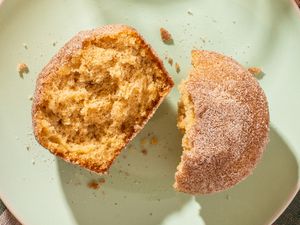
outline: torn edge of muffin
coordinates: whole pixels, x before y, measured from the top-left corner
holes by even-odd
[[[182,146],[184,151],[188,151],[192,149],[192,144],[188,139],[188,135],[189,131],[191,128],[195,123],[195,117],[194,104],[191,96],[185,87],[187,81],[183,81],[179,86],[179,90],[181,95],[180,99],[178,103],[178,109],[177,126],[180,131],[184,134],[182,141]]]
[[[187,152],[191,151],[193,148],[193,143],[190,142],[189,137],[189,132],[192,127],[196,124],[194,103],[191,95],[186,88],[187,80],[188,82],[189,76],[187,79],[182,81],[178,87],[180,94],[180,98],[178,104],[177,125],[178,128],[181,132],[183,134],[182,143],[183,154],[181,155],[181,159],[177,167],[177,169],[175,175],[175,181],[173,185],[173,188],[178,191],[180,191],[180,188],[178,183],[177,182],[176,177],[180,174],[182,173],[183,166],[184,164],[182,158],[184,153]]]

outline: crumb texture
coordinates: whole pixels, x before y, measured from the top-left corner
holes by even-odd
[[[126,28],[115,34],[85,37],[79,49],[73,52],[64,65],[55,65],[55,69],[43,79],[38,88],[33,114],[36,135],[41,144],[57,155],[61,156],[69,161],[79,164],[97,172],[102,172],[107,170],[113,160],[135,133],[139,131],[152,112],[172,86],[172,82],[151,50],[144,42],[142,38],[132,29]]]
[[[242,180],[251,173],[260,158],[268,140],[269,118],[267,101],[262,89],[250,73],[235,61],[230,58],[214,52],[196,50],[192,52],[192,61],[193,67],[187,80],[180,85],[181,99],[179,103],[178,124],[179,129],[185,133],[182,142],[184,151],[176,175],[176,179],[175,188],[180,191],[195,194],[204,194],[216,192],[229,188]]]

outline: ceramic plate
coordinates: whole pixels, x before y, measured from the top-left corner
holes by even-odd
[[[0,139],[1,146],[0,163],[0,196],[17,218],[25,224],[38,225],[104,224],[117,225],[149,224],[176,225],[188,224],[227,225],[257,225],[270,224],[282,211],[294,196],[299,184],[300,136],[300,79],[299,70],[300,48],[300,18],[295,6],[289,0],[254,0],[250,1],[238,0],[215,1],[207,0],[117,0],[113,1],[95,0],[33,1],[4,0],[0,7]],[[173,67],[164,62],[177,85],[185,77],[190,66],[190,51],[194,48],[214,50],[233,57],[247,67],[256,66],[263,68],[265,76],[259,81],[265,91],[269,101],[271,120],[270,141],[262,160],[251,176],[243,182],[225,192],[206,196],[192,196],[175,192],[172,187],[175,171],[181,155],[181,136],[176,127],[178,91],[175,87],[143,131],[136,137],[129,148],[125,149],[112,166],[109,174],[105,176],[96,175],[66,163],[54,156],[37,144],[32,134],[31,121],[31,104],[30,97],[33,93],[37,74],[63,44],[79,31],[113,23],[123,23],[136,27],[145,38],[157,51],[163,59],[166,54],[180,64],[181,71],[178,75]],[[159,27],[166,27],[174,36],[174,45],[164,45],[160,39]],[[30,72],[21,79],[16,68],[17,64],[22,62],[28,64]],[[105,183],[95,189],[88,187],[88,183],[104,177]],[[151,144],[151,137],[157,137],[158,144]],[[145,139],[145,143],[141,143],[141,139]]]

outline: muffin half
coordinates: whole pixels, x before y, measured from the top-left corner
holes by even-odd
[[[184,134],[182,142],[183,152],[179,166],[175,176],[176,181],[174,185],[176,190],[192,194],[207,194],[221,191],[233,186],[250,175],[261,157],[268,141],[269,121],[269,114],[267,100],[265,94],[252,74],[231,58],[218,53],[208,51],[194,50],[192,53],[192,69],[187,80],[183,81],[180,87],[181,97],[179,104],[178,127]]]
[[[81,32],[74,37],[55,55],[38,76],[32,109],[33,128],[37,141],[51,152],[67,161],[81,166],[93,171],[100,173],[106,172],[115,158],[126,145],[144,126],[173,86],[173,82],[164,67],[162,61],[158,58],[153,50],[138,33],[135,29],[124,25],[109,25],[96,29]]]

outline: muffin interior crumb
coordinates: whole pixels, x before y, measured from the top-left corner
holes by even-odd
[[[188,92],[185,87],[185,81],[184,81],[180,84],[179,89],[181,96],[178,105],[178,112],[177,125],[179,129],[184,135],[182,141],[182,146],[184,151],[188,151],[191,150],[192,146],[188,139],[187,134],[191,127],[195,124],[195,120],[194,105],[191,96]]]
[[[109,165],[115,156],[141,126],[161,98],[170,88],[167,78],[149,47],[133,32],[125,31],[118,34],[86,40],[83,44],[82,49],[72,56],[68,63],[58,68],[55,74],[51,74],[51,81],[44,84],[44,93],[40,96],[36,118],[36,123],[40,125],[40,131],[41,142],[46,144],[49,149],[54,149],[62,155],[68,154],[72,158],[78,158],[78,160],[88,161],[92,158],[97,160],[97,165],[105,170]]]

